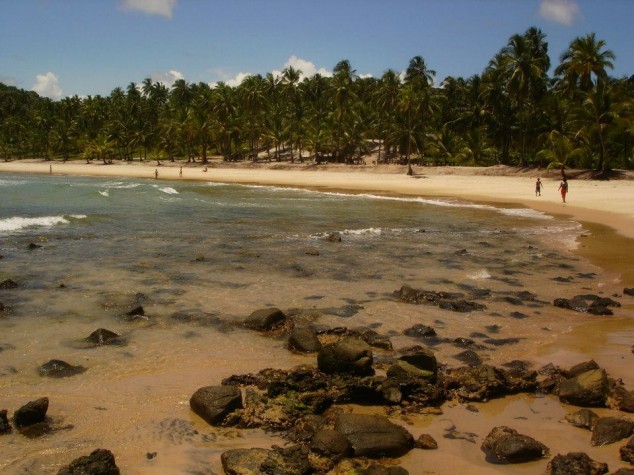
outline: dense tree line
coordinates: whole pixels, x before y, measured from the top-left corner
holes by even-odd
[[[434,87],[435,74],[420,56],[412,58],[403,75],[389,69],[379,78],[359,78],[349,61],[343,60],[334,67],[332,77],[317,75],[303,79],[300,71],[288,66],[281,75],[249,76],[237,87],[178,81],[170,88],[149,79],[113,90],[109,96],[67,97],[56,102],[0,83],[0,157],[7,159],[34,157],[65,160],[82,156],[85,160],[182,159],[207,161],[210,155],[219,154],[226,160],[302,160],[306,158],[354,163],[371,151],[381,161],[421,162],[438,164],[483,165],[497,164],[584,167],[604,171],[610,168],[632,168],[634,123],[633,119],[634,77],[615,79],[608,74],[616,57],[594,34],[572,40],[550,78],[551,63],[544,33],[532,27],[523,34],[513,35],[481,74],[466,78],[448,77]]]

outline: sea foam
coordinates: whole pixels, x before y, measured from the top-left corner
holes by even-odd
[[[53,216],[31,217],[13,217],[0,219],[0,234],[9,234],[28,228],[46,228],[55,226],[61,224],[66,224],[70,223],[70,219],[83,219],[87,217],[84,215],[70,215],[68,216]]]

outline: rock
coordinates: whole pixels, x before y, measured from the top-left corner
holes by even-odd
[[[634,475],[634,469],[628,468],[621,468],[611,474],[612,475]]]
[[[464,401],[484,401],[510,393],[507,384],[504,372],[500,369],[487,365],[475,367],[462,367],[449,369],[444,372],[444,382],[446,389],[450,391],[455,398]]]
[[[327,457],[335,462],[337,462],[352,454],[352,447],[350,442],[344,435],[337,431],[330,429],[322,429],[316,433],[311,442],[310,447],[311,451],[323,456]]]
[[[116,345],[120,344],[124,341],[118,334],[106,329],[100,328],[93,332],[86,339],[87,342],[93,343],[98,346],[107,345]]]
[[[43,397],[34,401],[31,401],[14,412],[13,420],[15,425],[18,427],[23,427],[28,426],[42,422],[45,422],[46,414],[49,405],[49,401],[47,397]]]
[[[576,427],[583,428],[591,430],[594,426],[599,417],[596,413],[588,409],[582,409],[573,413],[565,415],[566,422],[567,421]]]
[[[372,351],[369,345],[364,340],[357,338],[349,337],[343,339],[336,343],[324,346],[319,352],[317,357],[318,367],[321,371],[328,374],[339,373],[349,373],[359,375],[371,375],[375,373],[372,367],[373,360]]]
[[[393,378],[409,378],[413,377],[415,378],[432,379],[436,377],[436,373],[429,371],[421,369],[407,362],[402,360],[398,360],[392,365],[388,369],[386,373],[388,377]]]
[[[190,406],[193,412],[199,416],[211,425],[218,425],[222,423],[227,415],[236,410],[242,408],[242,400],[240,388],[233,386],[207,386],[199,389],[194,393],[190,399]]]
[[[572,378],[577,376],[585,372],[597,369],[600,369],[598,365],[594,360],[590,360],[590,361],[579,363],[570,368],[567,372],[567,377]]]
[[[483,442],[481,448],[492,461],[499,463],[521,463],[540,459],[547,455],[549,451],[547,447],[531,437],[520,434],[514,429],[504,426],[500,426],[492,429]]]
[[[318,339],[316,330],[312,326],[306,325],[296,326],[291,330],[288,342],[289,348],[296,351],[309,353],[318,351],[323,347],[319,339]]]
[[[306,475],[312,471],[308,460],[308,452],[306,448],[298,446],[294,446],[287,448],[281,448],[275,446],[273,450],[258,448],[246,449],[234,449],[221,453],[221,460],[225,475],[262,475],[266,474],[293,475]]]
[[[593,428],[591,442],[592,446],[601,446],[613,443],[628,437],[634,432],[634,422],[628,419],[619,417],[600,417],[596,422]]]
[[[248,328],[261,331],[266,331],[271,330],[280,325],[283,324],[286,319],[286,315],[278,308],[266,308],[264,309],[256,310],[245,320],[244,325]]]
[[[419,369],[436,374],[438,370],[437,360],[434,354],[431,350],[418,346],[415,346],[402,349],[401,354],[398,358],[398,360],[406,362]]]
[[[14,281],[10,279],[6,279],[2,281],[0,281],[0,289],[13,289],[18,287],[18,284]]]
[[[355,457],[379,458],[384,457],[399,457],[410,451],[414,445],[413,436],[404,428],[389,421],[386,417],[382,416],[361,414],[344,413],[339,414],[335,422],[335,430],[344,435],[352,445],[353,452]]]
[[[306,255],[315,256],[319,256],[320,254],[319,250],[316,248],[309,248],[304,251],[304,252]]]
[[[131,321],[142,319],[146,319],[146,315],[143,306],[139,305],[123,314],[124,320]]]
[[[111,451],[104,449],[95,449],[90,455],[80,457],[74,460],[69,466],[62,469],[58,472],[58,475],[116,475],[120,474],[120,470],[116,465],[114,456]]]
[[[628,391],[623,387],[621,386],[611,387],[609,397],[606,403],[608,407],[625,412],[634,413],[634,391]]]
[[[634,466],[634,437],[631,437],[628,441],[626,445],[620,448],[620,454],[621,460],[628,462]]]
[[[570,404],[583,407],[604,407],[608,392],[608,381],[606,373],[603,369],[594,369],[582,373],[572,378],[561,380],[559,388],[559,397],[561,401]]]
[[[434,450],[438,448],[438,444],[432,436],[428,434],[421,434],[418,438],[415,443],[415,447],[420,449],[427,450]]]
[[[634,296],[634,288],[625,288],[624,287],[623,292],[625,295]]]
[[[597,462],[591,459],[587,454],[580,452],[572,452],[565,455],[558,454],[549,462],[546,471],[546,475],[602,475],[608,473],[608,464]]]
[[[431,327],[421,324],[416,324],[411,327],[404,330],[403,333],[404,335],[416,338],[423,338],[434,337],[437,335],[435,330]]]
[[[372,347],[379,348],[383,349],[387,351],[392,351],[393,347],[389,337],[383,335],[379,335],[376,331],[372,330],[364,330],[361,334],[361,338]]]
[[[3,312],[5,309],[5,307],[3,303],[1,301],[0,304],[0,312]]]
[[[463,299],[457,300],[440,300],[438,304],[441,309],[450,310],[456,312],[465,313],[469,312],[482,310],[486,309],[486,306],[472,301],[467,301]]]
[[[35,243],[28,243],[30,244],[26,247],[30,250],[34,250],[42,247],[43,246]]]
[[[456,359],[469,366],[479,366],[482,364],[482,360],[478,354],[472,350],[466,350],[454,356]]]
[[[4,409],[0,411],[0,434],[3,434],[10,433],[12,429],[9,423],[7,415],[8,410]]]
[[[329,242],[334,242],[338,243],[342,241],[342,238],[341,233],[337,232],[332,232],[328,234],[325,239]]]
[[[355,471],[360,475],[409,475],[408,471],[401,467],[396,466],[392,466],[388,467],[374,464],[365,469]]]
[[[61,360],[52,359],[38,368],[38,373],[42,376],[57,378],[70,377],[85,372],[86,368],[80,365],[76,366],[71,365],[68,363]]]

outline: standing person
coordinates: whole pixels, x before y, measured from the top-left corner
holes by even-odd
[[[562,202],[565,203],[566,201],[566,195],[568,191],[568,183],[566,178],[564,177],[561,182],[559,186],[559,189],[561,193],[562,198]]]
[[[52,174],[52,165],[50,165],[49,168],[49,174]]]
[[[182,165],[179,170],[179,177],[182,177],[183,172],[182,167]]]
[[[541,191],[543,188],[543,184],[538,176],[536,183],[535,184],[535,190],[536,196],[541,196]]]
[[[158,179],[158,174],[159,176],[158,170],[159,169],[155,169],[155,179]]]

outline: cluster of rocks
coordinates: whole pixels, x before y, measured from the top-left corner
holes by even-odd
[[[226,473],[279,473],[296,474],[325,473],[336,468],[353,467],[356,473],[408,473],[401,467],[383,466],[382,460],[398,458],[415,449],[434,449],[438,444],[426,433],[417,440],[403,427],[394,423],[385,415],[352,413],[343,409],[342,404],[356,404],[381,407],[391,415],[437,411],[447,401],[485,401],[511,394],[539,392],[558,396],[562,402],[583,407],[607,407],[626,412],[634,412],[634,393],[625,389],[621,381],[612,379],[593,361],[585,362],[568,369],[548,365],[535,372],[524,362],[512,362],[507,368],[484,365],[449,368],[439,364],[431,349],[415,346],[393,352],[391,345],[371,346],[373,334],[341,328],[331,332],[318,332],[305,322],[297,325],[279,309],[270,308],[255,311],[243,322],[246,327],[271,335],[288,334],[288,349],[316,354],[316,365],[305,365],[288,370],[266,369],[254,374],[234,375],[222,381],[219,385],[201,387],[189,399],[192,411],[213,426],[275,430],[292,444],[285,448],[230,450],[222,454],[222,463]],[[538,441],[509,427],[493,427],[481,446],[487,461],[494,463],[518,463],[547,457],[552,451]],[[601,445],[615,442],[633,435],[634,422],[624,417],[591,418],[587,416],[586,428],[592,430],[591,445]],[[556,454],[548,466],[548,474],[589,473],[606,473],[570,471],[570,467],[604,467],[584,454]],[[630,441],[621,451],[623,461],[629,461],[634,455],[634,442]],[[570,421],[584,420],[581,413],[570,415]],[[423,294],[414,291],[415,299],[428,299]]]
[[[595,315],[613,315],[612,310],[608,307],[621,307],[620,303],[608,297],[602,297],[592,294],[576,295],[572,299],[560,298],[554,299],[554,306],[561,308],[568,309],[583,313],[587,313]]]

